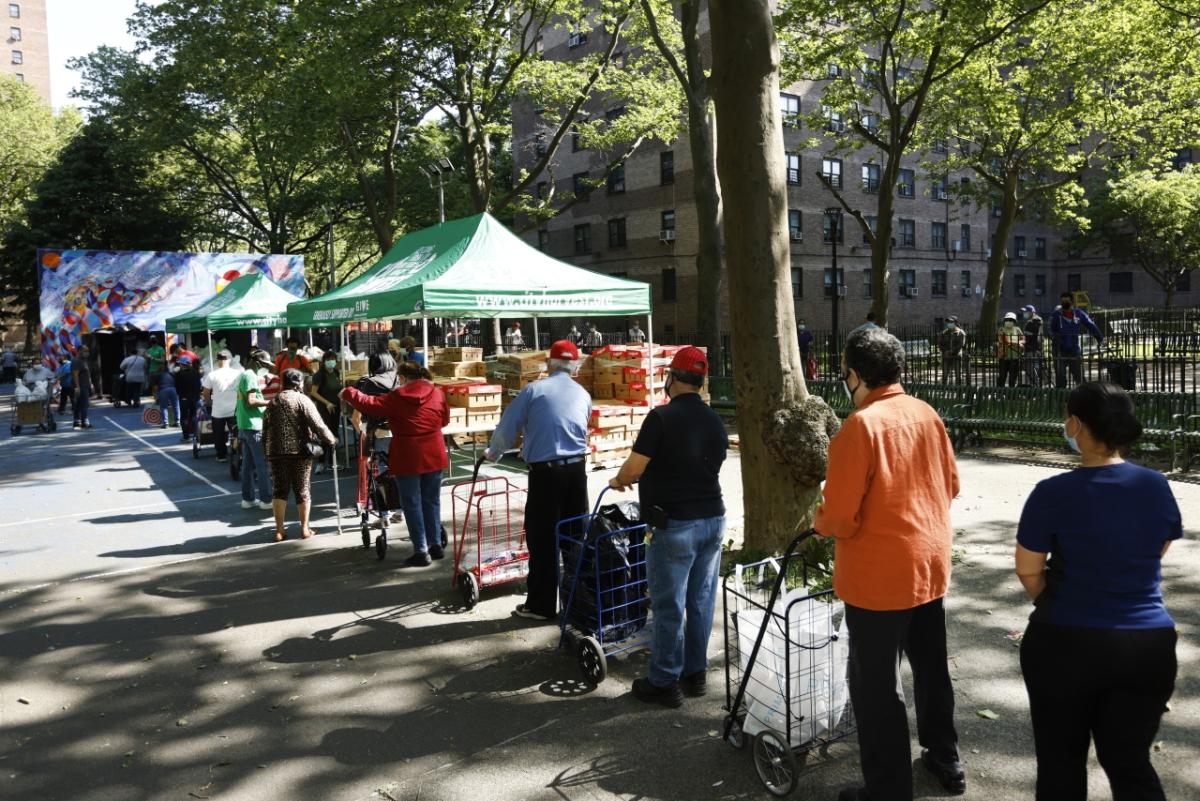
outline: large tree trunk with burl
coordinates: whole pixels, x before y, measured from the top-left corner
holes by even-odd
[[[790,264],[781,118],[779,110],[778,54],[770,0],[709,0],[713,55],[712,85],[717,115],[717,167],[724,200],[724,232],[727,260],[745,516],[745,546],[778,550],[811,524],[826,466],[828,441],[837,428],[837,418],[821,399],[807,394],[797,340],[790,280]]]
[[[1001,214],[997,221],[988,265],[983,302],[977,327],[980,342],[990,342],[996,335],[1001,292],[1007,263],[1007,247],[1009,236],[1015,225],[1017,215],[1020,211],[1017,196],[1018,175],[1014,172],[1005,177],[1001,203]]]
[[[871,289],[872,298],[871,311],[875,316],[875,323],[882,327],[887,327],[890,298],[889,289],[890,282],[889,266],[894,226],[893,218],[894,202],[893,189],[898,171],[898,160],[889,157],[885,165],[877,205],[875,238],[871,250]]]
[[[692,153],[694,189],[698,227],[698,246],[696,261],[698,287],[697,300],[697,323],[700,342],[707,347],[711,364],[718,366],[724,363],[721,351],[721,296],[724,279],[724,246],[722,232],[722,211],[711,120],[707,114],[701,116],[691,112],[689,116],[689,136]]]

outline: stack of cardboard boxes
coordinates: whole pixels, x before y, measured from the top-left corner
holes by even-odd
[[[428,362],[428,369],[437,378],[467,378],[484,377],[486,372],[482,349],[477,347],[448,347],[440,349],[440,353],[430,355]]]

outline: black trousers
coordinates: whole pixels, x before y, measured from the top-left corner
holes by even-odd
[[[194,433],[195,419],[197,404],[197,399],[192,397],[187,398],[179,397],[180,409],[180,419],[181,435],[185,438],[191,437]]]
[[[560,520],[589,513],[586,467],[582,460],[574,464],[557,466],[542,464],[531,464],[525,513],[526,542],[530,554],[526,606],[532,612],[551,617],[556,616],[559,575],[558,557],[555,540],[556,526]]]
[[[228,452],[228,448],[227,431],[236,436],[236,417],[212,417],[214,444],[217,458],[227,458]]]
[[[60,398],[58,410],[58,414],[64,414],[68,406],[74,407],[74,389],[69,387],[60,387]]]
[[[1114,801],[1164,801],[1165,795],[1149,756],[1166,704],[1173,692],[1177,669],[1175,629],[1117,630],[1067,627],[1035,622],[1029,624],[1021,645],[1021,667],[1029,697],[1038,766],[1036,801],[1084,801],[1087,797],[1087,763],[1090,741],[1094,739],[1098,759],[1108,777]]]
[[[913,800],[910,736],[900,672],[900,654],[906,655],[912,669],[919,743],[940,763],[958,763],[957,734],[954,725],[954,694],[948,669],[945,616],[942,598],[912,609],[896,611],[870,611],[846,604],[846,622],[850,633],[848,680],[851,700],[857,721],[863,778],[871,801],[909,801]]]

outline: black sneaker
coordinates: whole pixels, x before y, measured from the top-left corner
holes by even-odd
[[[706,671],[700,671],[689,675],[681,677],[679,683],[684,694],[691,697],[701,697],[706,695],[707,691]]]
[[[935,777],[946,791],[954,795],[963,795],[966,790],[965,773],[960,762],[944,763],[935,760],[927,749],[922,749],[921,762],[927,771]]]
[[[665,687],[659,687],[652,684],[648,678],[639,678],[634,680],[632,687],[633,695],[640,700],[649,703],[657,703],[669,708],[679,708],[683,702],[683,694],[677,681]]]
[[[404,565],[410,567],[426,567],[431,565],[432,561],[429,553],[420,551],[414,553],[403,562]]]
[[[73,429],[77,429],[81,427],[81,426],[80,422],[76,420],[76,421],[73,422],[72,427]]]
[[[444,551],[442,546],[430,546],[428,552],[432,560],[440,560],[444,558]]]

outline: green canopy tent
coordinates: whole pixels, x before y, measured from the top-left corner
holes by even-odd
[[[356,321],[440,317],[529,317],[536,318],[582,315],[605,316],[646,315],[652,336],[651,289],[648,284],[604,275],[553,259],[520,239],[488,213],[483,213],[413,232],[401,238],[372,268],[355,280],[319,297],[290,303],[287,317],[292,326],[322,326]]]
[[[210,334],[209,361],[212,370],[211,332],[215,330],[272,328],[286,326],[288,322],[287,307],[298,299],[294,295],[278,286],[263,273],[254,273],[234,280],[215,296],[189,312],[166,320],[166,331],[170,333],[193,333],[204,331]]]

